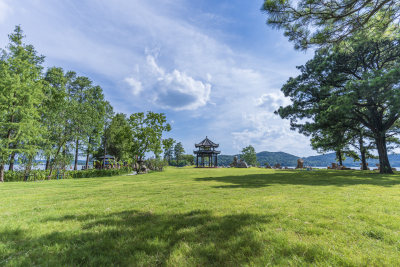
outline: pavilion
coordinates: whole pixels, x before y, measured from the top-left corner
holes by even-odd
[[[208,139],[207,135],[204,140],[197,144],[195,144],[195,147],[199,149],[194,151],[194,154],[196,154],[196,167],[217,167],[218,161],[217,157],[221,152],[214,149],[219,148],[219,144],[217,144]],[[205,160],[205,159],[208,159],[207,166]],[[199,163],[199,159],[200,157],[200,161]]]

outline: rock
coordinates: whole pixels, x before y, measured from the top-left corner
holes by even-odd
[[[241,168],[248,168],[248,166],[246,162],[242,159],[241,158],[239,162],[237,156],[236,157],[235,155],[234,160],[230,165],[230,167]]]
[[[304,160],[300,158],[297,160],[297,164],[296,169],[303,169],[304,168],[303,164],[304,166]]]
[[[241,159],[237,165],[236,167],[239,168],[248,168],[248,166],[246,162],[242,159]]]
[[[281,165],[278,163],[274,165],[274,169],[282,169]]]

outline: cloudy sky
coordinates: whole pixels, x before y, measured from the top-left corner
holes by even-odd
[[[289,77],[299,74],[295,66],[304,64],[312,53],[296,52],[281,32],[266,26],[265,16],[260,10],[263,0],[200,0],[196,1],[184,0],[75,0],[67,1],[45,0],[0,0],[0,45],[4,48],[8,41],[7,36],[17,24],[21,25],[27,37],[26,42],[34,45],[37,51],[46,56],[46,66],[58,66],[89,77],[104,90],[106,98],[110,101],[116,112],[130,113],[149,110],[165,113],[173,129],[167,136],[182,142],[187,152],[191,152],[195,142],[201,141],[206,135],[215,142],[219,143],[223,154],[235,154],[250,143],[259,151],[282,151],[301,156],[317,154],[311,149],[307,138],[290,130],[288,123],[272,113],[276,108],[289,102],[280,92],[281,87]]]

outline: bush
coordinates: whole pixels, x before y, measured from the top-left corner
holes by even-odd
[[[46,180],[49,173],[49,171],[41,170],[32,170],[26,178],[25,175],[25,171],[6,171],[4,174],[4,179],[6,182],[17,181],[25,181],[25,177],[28,181],[41,180]]]
[[[167,162],[164,160],[154,158],[150,158],[145,161],[145,164],[150,170],[155,171],[163,171],[164,167],[167,166]]]
[[[119,169],[95,169],[72,171],[60,171],[57,173],[57,170],[54,170],[51,179],[57,179],[57,174],[58,174],[59,179],[74,179],[85,178],[114,176],[119,175],[126,174],[132,172],[132,167],[123,167]],[[21,181],[25,181],[25,171],[7,171],[4,175],[4,180],[7,182]],[[46,180],[49,174],[49,170],[32,170],[27,178],[27,181]]]

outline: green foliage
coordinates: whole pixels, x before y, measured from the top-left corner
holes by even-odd
[[[112,155],[117,159],[115,160],[130,161],[131,159],[130,150],[132,133],[131,133],[126,115],[121,113],[117,113],[111,120],[109,125],[106,130],[106,148],[107,153]],[[100,154],[98,155],[104,155],[104,150]]]
[[[145,161],[145,164],[150,170],[155,171],[163,171],[165,166],[169,165],[168,164],[167,161],[157,158],[150,158]]]
[[[132,158],[136,156],[140,159],[143,159],[146,153],[151,152],[158,156],[160,150],[162,145],[162,137],[163,133],[171,130],[171,126],[167,122],[165,114],[161,113],[157,113],[149,111],[146,114],[142,112],[132,114],[129,118],[128,122],[132,136],[132,139],[130,151]]]
[[[312,45],[322,45],[338,43],[351,37],[358,32],[367,29],[382,32],[390,32],[393,27],[398,27],[398,18],[400,15],[400,5],[398,1],[394,0],[302,0],[298,1],[284,0],[265,0],[262,10],[266,12],[268,16],[268,24],[280,29],[284,29],[285,36],[295,43],[295,48],[300,49],[306,49]]]
[[[343,130],[358,131],[361,125],[368,130],[364,134],[374,139],[379,155],[382,172],[392,173],[387,156],[386,138],[399,132],[395,124],[400,115],[400,91],[398,87],[400,80],[400,35],[382,36],[378,39],[370,38],[364,33],[360,33],[348,43],[348,48],[336,47],[329,49],[321,49],[316,52],[314,58],[299,68],[302,74],[295,78],[291,78],[282,88],[283,93],[292,100],[293,104],[286,107],[282,107],[277,111],[282,118],[289,119],[293,129],[297,129],[302,133],[317,136],[323,129],[325,135],[345,137],[345,134],[334,133],[337,129]]]
[[[166,139],[163,139],[162,142],[164,153],[164,159],[166,159],[169,163],[173,157],[173,148],[176,141],[174,139],[170,138]]]
[[[390,176],[358,171],[309,171],[219,168],[215,169],[177,168],[168,167],[165,172],[153,172],[146,175],[111,177],[99,179],[68,179],[56,182],[50,181],[31,183],[10,183],[0,184],[2,203],[0,207],[0,265],[7,266],[137,266],[359,266],[400,266],[399,250],[400,230],[399,196],[400,174]]]
[[[248,165],[254,166],[258,166],[260,164],[257,162],[257,158],[255,150],[253,146],[250,145],[242,149],[240,156],[240,158],[244,160]]]
[[[178,163],[179,165],[179,162],[182,158],[183,153],[185,153],[185,151],[183,147],[181,142],[179,142],[175,145],[174,149],[174,153],[175,159]]]
[[[3,181],[3,166],[8,163],[11,153],[19,153],[26,156],[33,157],[38,151],[38,145],[42,136],[42,130],[40,126],[40,109],[44,96],[43,92],[42,71],[42,65],[44,57],[38,55],[33,46],[24,44],[23,41],[24,36],[21,27],[17,26],[12,34],[9,35],[10,42],[6,50],[3,50],[0,59],[0,166],[0,181]]]
[[[172,166],[182,167],[187,166],[193,166],[195,163],[195,157],[192,155],[188,154],[186,155],[182,155],[180,156],[180,160],[170,160],[169,165]]]
[[[51,178],[53,180],[57,179],[57,175],[61,179],[67,179],[88,178],[103,177],[107,177],[126,174],[132,172],[132,168],[128,167],[123,167],[119,169],[90,169],[86,170],[64,171],[60,170],[55,172]],[[50,172],[49,170],[31,170],[28,174],[24,171],[11,171],[5,172],[5,182],[30,181],[40,181],[47,180]]]

